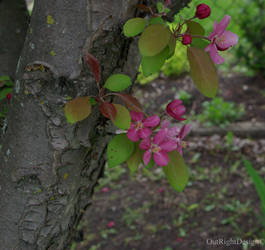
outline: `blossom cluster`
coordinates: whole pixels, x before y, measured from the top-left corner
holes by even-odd
[[[210,43],[205,49],[206,52],[209,52],[210,56],[212,60],[215,64],[220,64],[224,62],[224,58],[221,57],[218,53],[218,51],[222,51],[226,50],[235,45],[238,43],[238,36],[230,31],[225,30],[230,22],[231,18],[229,15],[225,15],[222,20],[218,24],[216,20],[213,26],[213,30],[208,37],[200,37],[209,41],[210,41]],[[196,18],[203,19],[209,17],[211,13],[211,8],[207,5],[202,3],[197,6],[195,16],[192,18]],[[192,35],[187,33],[183,33],[185,34],[182,34],[182,44],[184,45],[188,45],[192,43]]]
[[[134,142],[141,140],[139,146],[141,150],[145,151],[143,155],[143,161],[145,165],[148,165],[152,157],[155,163],[159,166],[164,166],[168,165],[169,161],[168,152],[176,150],[182,155],[182,148],[184,144],[183,139],[188,132],[190,131],[191,127],[190,125],[184,125],[180,128],[177,126],[172,126],[167,119],[162,120],[159,116],[156,115],[148,117],[144,119],[144,114],[140,112],[132,111],[131,110],[130,114],[133,121],[130,128],[127,133],[127,137]],[[181,100],[174,100],[168,104],[166,110],[166,114],[170,116],[179,121],[187,120],[182,117],[186,111],[183,105]]]

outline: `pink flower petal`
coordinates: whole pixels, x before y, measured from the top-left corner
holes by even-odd
[[[213,25],[213,30],[210,34],[208,38],[212,40],[217,34],[217,28],[218,24],[216,20]]]
[[[151,116],[143,120],[143,125],[146,127],[157,127],[155,126],[159,125],[160,121],[160,118],[156,115],[152,116]]]
[[[127,136],[130,140],[135,142],[139,140],[140,139],[138,131],[135,129],[135,125],[133,124],[131,124],[131,126],[127,133]]]
[[[234,45],[237,44],[238,40],[238,36],[235,34],[229,31],[225,31],[222,35],[215,40],[216,45],[219,50],[225,50]]]
[[[180,131],[180,129],[176,126],[173,127],[168,130],[168,136],[170,137],[174,137],[178,135]]]
[[[161,124],[161,128],[164,129],[169,127],[170,123],[168,120],[163,120]]]
[[[148,137],[152,134],[152,130],[148,128],[143,128],[139,130],[139,135],[141,139],[144,139]]]
[[[167,132],[165,129],[163,129],[158,132],[157,133],[154,137],[154,141],[153,139],[154,144],[160,145],[158,144],[162,143],[166,138]]]
[[[209,51],[210,55],[210,56],[212,60],[215,64],[220,64],[224,62],[224,57],[223,59],[220,55],[219,57],[218,51],[215,44],[212,43],[208,45],[205,49],[205,51]]]
[[[159,166],[164,166],[168,165],[169,159],[167,153],[164,151],[159,151],[158,153],[154,153],[153,156],[155,163]]]
[[[145,165],[148,165],[149,161],[150,163],[152,152],[151,154],[151,150],[149,150],[145,152],[143,156],[143,160]]]
[[[186,109],[183,105],[181,105],[176,109],[175,113],[180,116],[181,116],[185,113]]]
[[[176,150],[181,154],[179,155],[183,155],[182,148],[179,144]]]
[[[217,36],[221,36],[224,32],[230,22],[231,18],[231,16],[227,15],[225,15],[222,20],[221,20],[219,24],[217,24],[216,29],[216,34]]]
[[[104,187],[100,190],[105,193],[109,191],[109,188],[108,187]]]
[[[159,145],[161,149],[167,152],[170,152],[176,149],[177,147],[177,145],[175,141],[171,140],[169,141],[163,142]]]
[[[114,221],[110,221],[108,224],[109,229],[110,228],[115,226],[115,222]]]
[[[190,131],[192,126],[188,124],[186,124],[183,126],[182,127],[179,134],[180,139],[183,139]]]
[[[149,137],[147,138],[145,138],[145,139],[141,141],[140,146],[139,144],[140,149],[145,150],[146,150],[150,149],[151,145],[151,138]]]
[[[180,120],[185,120],[185,119],[181,117],[185,112],[186,110],[184,106],[182,105],[182,101],[180,100],[175,100],[171,102],[167,105],[166,110],[167,114],[171,116],[177,120],[182,121]]]
[[[133,121],[142,121],[144,117],[143,113],[134,111],[130,111],[130,114]]]

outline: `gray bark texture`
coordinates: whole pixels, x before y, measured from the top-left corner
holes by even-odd
[[[56,250],[68,249],[78,224],[86,208],[90,204],[93,190],[103,172],[105,161],[105,151],[107,143],[113,135],[113,129],[110,123],[100,116],[98,108],[93,108],[92,114],[85,120],[73,125],[67,123],[64,116],[63,108],[69,96],[73,98],[86,95],[95,95],[97,90],[94,79],[88,67],[83,61],[84,54],[89,52],[95,56],[100,63],[102,72],[102,84],[110,74],[122,72],[135,78],[139,63],[139,58],[135,39],[125,39],[122,33],[122,25],[128,19],[138,14],[135,7],[137,0],[104,0],[100,1],[92,0],[36,0],[22,53],[18,63],[14,94],[9,108],[8,119],[0,154],[0,250],[22,249],[20,250],[46,249]],[[183,0],[175,7],[176,13],[189,0]]]
[[[24,0],[1,0],[0,3],[0,75],[8,75],[14,78],[15,76],[15,71],[18,59],[20,55],[24,42],[29,19],[28,18],[27,9]]]

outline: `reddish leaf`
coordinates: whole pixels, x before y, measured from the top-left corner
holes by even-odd
[[[107,118],[113,120],[111,121],[115,120],[117,112],[117,111],[115,107],[112,103],[106,102],[102,102],[100,106],[100,110],[103,116],[105,116]]]
[[[187,50],[187,55],[190,66],[190,68],[191,76],[194,82],[198,89],[204,96],[211,97],[211,98],[215,97],[218,90],[218,77],[217,72],[215,66],[210,57],[208,53],[207,53],[203,50],[199,48],[192,47],[188,47]]]
[[[91,112],[91,108],[90,99],[88,96],[83,96],[85,97],[78,97],[66,103],[64,110],[67,121],[72,124],[83,120],[89,116]]]
[[[87,53],[85,57],[86,58],[86,62],[90,67],[96,81],[98,84],[100,81],[100,69],[99,62],[97,60],[92,54],[88,53]]]
[[[122,99],[124,103],[128,108],[128,109],[139,112],[143,112],[142,109],[142,107],[138,100],[134,97],[130,95],[126,94],[121,94],[117,93],[118,96]]]

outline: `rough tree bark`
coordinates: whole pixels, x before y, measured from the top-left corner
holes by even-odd
[[[17,62],[24,42],[29,19],[28,18],[27,10],[26,5],[24,0],[0,0],[0,62],[0,75],[8,75],[14,78]]]
[[[88,51],[98,59],[101,65],[103,82],[112,72],[123,72],[135,78],[139,63],[135,41],[125,38],[122,34],[122,24],[129,18],[137,14],[135,7],[139,0],[56,0],[36,0],[23,50],[18,65],[15,86],[15,95],[9,108],[8,121],[0,157],[0,250],[19,249],[25,250],[40,249],[66,249],[70,244],[74,231],[84,211],[89,204],[93,189],[103,171],[105,160],[104,155],[107,143],[113,134],[113,127],[100,116],[98,110],[94,110],[89,118],[74,125],[67,124],[63,112],[63,107],[69,96],[73,97],[96,94],[95,82],[87,66],[83,63],[82,56]],[[190,0],[179,0],[174,4],[175,12]],[[45,69],[37,67],[44,64]]]

